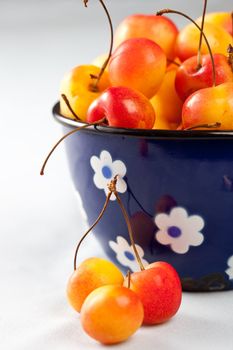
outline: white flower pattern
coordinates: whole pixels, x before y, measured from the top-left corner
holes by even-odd
[[[125,164],[121,160],[117,160],[113,161],[111,155],[108,151],[104,150],[100,153],[100,157],[94,156],[91,157],[90,162],[91,166],[95,172],[93,179],[95,186],[99,189],[103,189],[107,197],[108,191],[107,185],[114,176],[119,175],[117,183],[116,188],[118,192],[123,193],[127,190],[127,185],[123,178],[125,175],[127,170]],[[115,195],[111,195],[111,201],[116,199]]]
[[[156,215],[155,219],[155,223],[159,230],[155,233],[155,239],[160,243],[164,245],[170,245],[170,248],[176,253],[180,254],[184,254],[188,252],[190,246],[198,246],[202,244],[204,240],[204,235],[200,232],[204,226],[204,221],[202,217],[198,215],[194,215],[188,216],[187,212],[184,208],[180,207],[176,207],[171,210],[169,215],[162,213]]]
[[[228,273],[229,279],[233,279],[233,255],[228,259],[227,263],[229,267],[225,272],[226,272],[227,275]]]
[[[109,245],[114,252],[116,253],[116,257],[119,262],[124,266],[129,268],[134,272],[139,271],[139,267],[133,250],[132,245],[129,245],[126,239],[121,236],[117,236],[116,241],[111,241],[110,240]],[[143,260],[144,253],[143,249],[138,245],[136,243],[136,248],[143,264],[144,266],[148,266],[148,262],[144,259]]]

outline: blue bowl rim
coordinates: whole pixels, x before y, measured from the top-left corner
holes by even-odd
[[[177,140],[188,139],[233,139],[233,130],[216,130],[212,131],[206,130],[191,130],[187,131],[181,130],[164,130],[160,129],[158,130],[138,129],[118,128],[106,126],[96,126],[90,125],[89,127],[83,130],[83,132],[111,135],[127,136],[144,138],[157,139],[179,139]],[[79,127],[85,125],[86,123],[77,121],[61,115],[60,110],[60,103],[58,102],[52,107],[52,112],[55,119],[57,121],[65,126]]]

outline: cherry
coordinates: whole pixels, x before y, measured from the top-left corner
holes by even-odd
[[[143,315],[144,313],[142,304],[136,293],[125,287],[113,285],[107,285],[94,290],[86,299],[81,310],[81,323],[84,330],[88,334],[93,338],[104,344],[112,344],[122,342],[131,336],[141,326],[143,319]]]

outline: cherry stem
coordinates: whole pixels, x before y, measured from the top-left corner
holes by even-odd
[[[228,54],[228,63],[230,66],[233,73],[233,47],[230,43],[227,50]]]
[[[168,58],[167,57],[167,62],[170,62],[168,63],[173,64],[179,67],[180,67],[180,64],[177,62]]]
[[[127,281],[127,288],[130,289],[131,281],[131,272],[129,269],[126,275]]]
[[[111,17],[107,8],[103,0],[99,0],[99,1],[103,8],[107,16],[110,28],[110,33],[111,37],[110,42],[110,46],[108,56],[103,65],[101,68],[100,72],[97,77],[92,76],[94,77],[91,78],[96,79],[96,80],[93,86],[93,91],[98,91],[98,84],[108,64],[112,54],[113,47],[113,43],[114,35],[113,26],[112,22]],[[88,0],[84,0],[84,4],[86,8],[87,6]]]
[[[161,15],[171,13],[183,16],[184,17],[190,21],[201,31],[201,27],[190,17],[182,12],[170,9],[164,9],[157,12],[156,15],[161,16]],[[212,66],[213,84],[213,86],[216,86],[216,71],[215,66],[214,59],[211,48],[209,44],[208,40],[204,32],[202,32],[202,34],[207,45],[211,60]]]
[[[124,206],[117,192],[114,192],[115,195],[122,212],[127,225],[129,235],[131,244],[137,261],[139,266],[141,270],[141,271],[145,270],[145,269],[143,265],[142,261],[137,250],[134,240],[133,233],[129,218]]]
[[[199,42],[197,57],[197,70],[198,70],[202,67],[201,60],[201,51],[202,41],[204,26],[206,12],[207,4],[207,0],[204,0],[204,4],[202,16],[201,29],[200,37]]]
[[[233,38],[233,10],[231,13],[231,17],[232,31],[232,40]]]
[[[70,104],[70,103],[66,95],[65,94],[61,94],[62,99],[63,99],[67,106],[70,111],[77,121],[81,121],[81,120],[78,116],[74,111]]]
[[[112,192],[109,192],[107,196],[106,200],[102,209],[98,217],[91,227],[88,230],[82,237],[79,242],[76,248],[74,258],[74,270],[76,270],[77,266],[77,257],[79,249],[83,241],[89,233],[98,223],[100,221],[106,210],[111,196],[112,194]]]
[[[216,122],[214,123],[208,124],[204,124],[194,125],[194,126],[183,129],[185,131],[193,130],[195,129],[202,128],[206,128],[210,129],[213,128],[217,128],[221,127],[221,123],[220,122]]]
[[[61,142],[69,136],[83,129],[87,128],[91,126],[97,126],[105,122],[106,120],[105,116],[104,118],[95,122],[83,125],[74,129],[66,134],[58,140],[46,157],[41,169],[40,174],[40,175],[44,175],[44,171],[48,161],[50,158],[52,154]]]
[[[83,241],[94,227],[96,226],[103,216],[106,210],[109,203],[110,197],[114,194],[121,209],[128,228],[131,243],[138,263],[142,271],[143,270],[145,269],[142,263],[141,259],[139,255],[134,241],[132,229],[128,215],[120,198],[116,189],[117,179],[118,175],[116,175],[110,182],[107,186],[108,186],[109,193],[108,194],[106,200],[102,209],[98,217],[94,223],[93,224],[82,237],[79,242],[76,248],[74,258],[74,270],[76,270],[77,266],[77,257],[79,249]]]

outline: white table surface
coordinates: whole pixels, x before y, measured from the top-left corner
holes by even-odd
[[[1,159],[0,207],[0,348],[6,350],[69,350],[100,349],[104,348],[84,334],[80,326],[79,317],[67,304],[65,296],[66,281],[72,270],[72,258],[76,242],[84,230],[84,226],[74,194],[67,167],[63,146],[55,153],[48,166],[46,176],[40,177],[39,172],[42,161],[51,146],[60,135],[60,127],[51,119],[51,107],[58,97],[58,87],[63,74],[73,66],[91,61],[95,56],[106,51],[108,46],[108,26],[97,1],[90,0],[89,10],[83,7],[81,1],[69,0],[0,0],[0,108],[1,122],[0,153]],[[200,294],[184,293],[182,306],[177,316],[168,323],[154,327],[143,327],[128,341],[115,347],[119,349],[178,349],[233,349],[233,292],[224,292]],[[166,7],[174,7],[174,1],[107,0],[115,23],[128,14],[138,12],[150,12]],[[78,260],[95,255],[103,256],[101,249],[93,238],[86,241]],[[202,2],[192,1],[176,1],[176,9],[182,9],[195,17],[199,16]],[[210,0],[209,10],[231,10],[231,0],[224,1]]]

